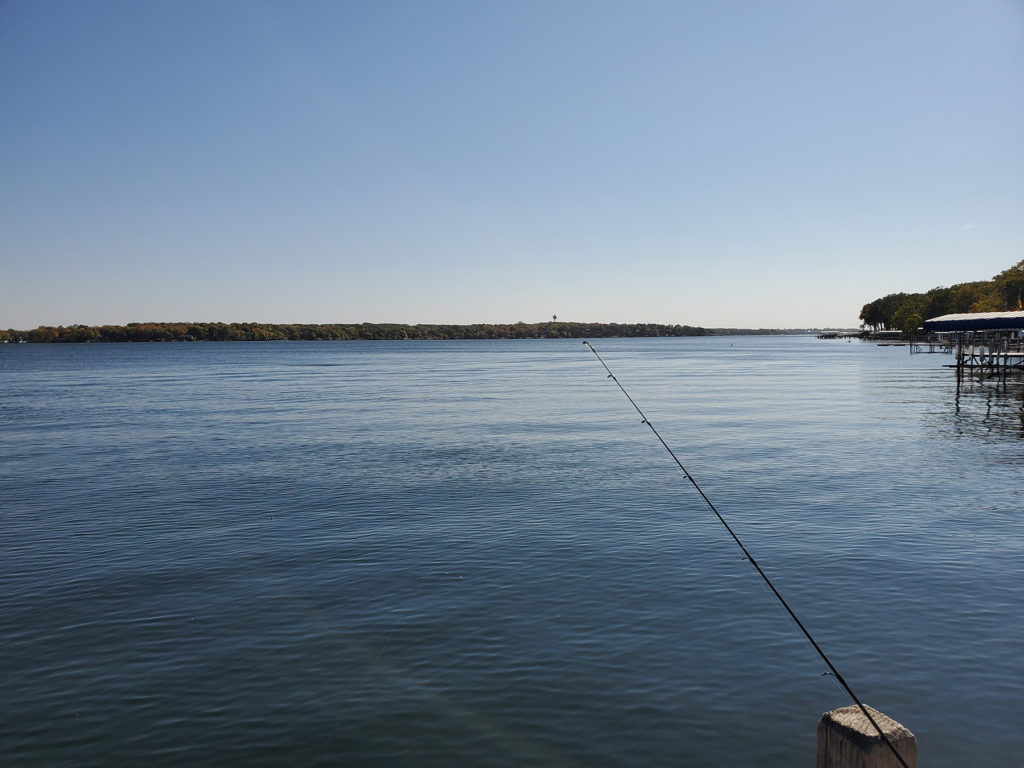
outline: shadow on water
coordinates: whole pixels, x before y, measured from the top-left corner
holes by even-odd
[[[1011,437],[1024,438],[1024,376],[988,376],[967,374],[956,378],[952,424],[957,434],[986,438],[1002,438]]]

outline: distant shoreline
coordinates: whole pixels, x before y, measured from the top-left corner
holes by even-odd
[[[644,323],[585,323],[552,321],[541,323],[487,324],[456,325],[452,324],[390,324],[384,323],[326,324],[204,323],[131,323],[124,325],[84,326],[44,326],[31,330],[0,330],[0,343],[77,343],[241,341],[376,340],[438,340],[489,339],[686,337],[752,335],[805,335],[833,329],[710,329],[697,326]]]

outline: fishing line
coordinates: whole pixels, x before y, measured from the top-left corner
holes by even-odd
[[[897,759],[903,768],[910,768],[892,742],[867,709],[774,585],[725,519],[646,416],[589,341],[581,342],[590,349],[607,372],[608,378],[612,379],[649,428],[696,490],[708,507],[715,515],[761,578],[827,666],[831,675],[835,678],[879,734]]]

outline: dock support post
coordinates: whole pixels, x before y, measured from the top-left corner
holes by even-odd
[[[899,768],[899,763],[882,738],[857,706],[847,706],[824,713],[817,727],[817,768]],[[870,707],[866,707],[910,768],[917,768],[917,744],[915,735],[899,723]]]

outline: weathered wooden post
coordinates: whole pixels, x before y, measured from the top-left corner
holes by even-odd
[[[847,706],[824,713],[817,727],[817,768],[900,768],[898,761],[883,739],[857,706]],[[879,726],[885,733],[909,768],[917,768],[917,743],[914,734],[898,722],[870,707],[866,707]]]

